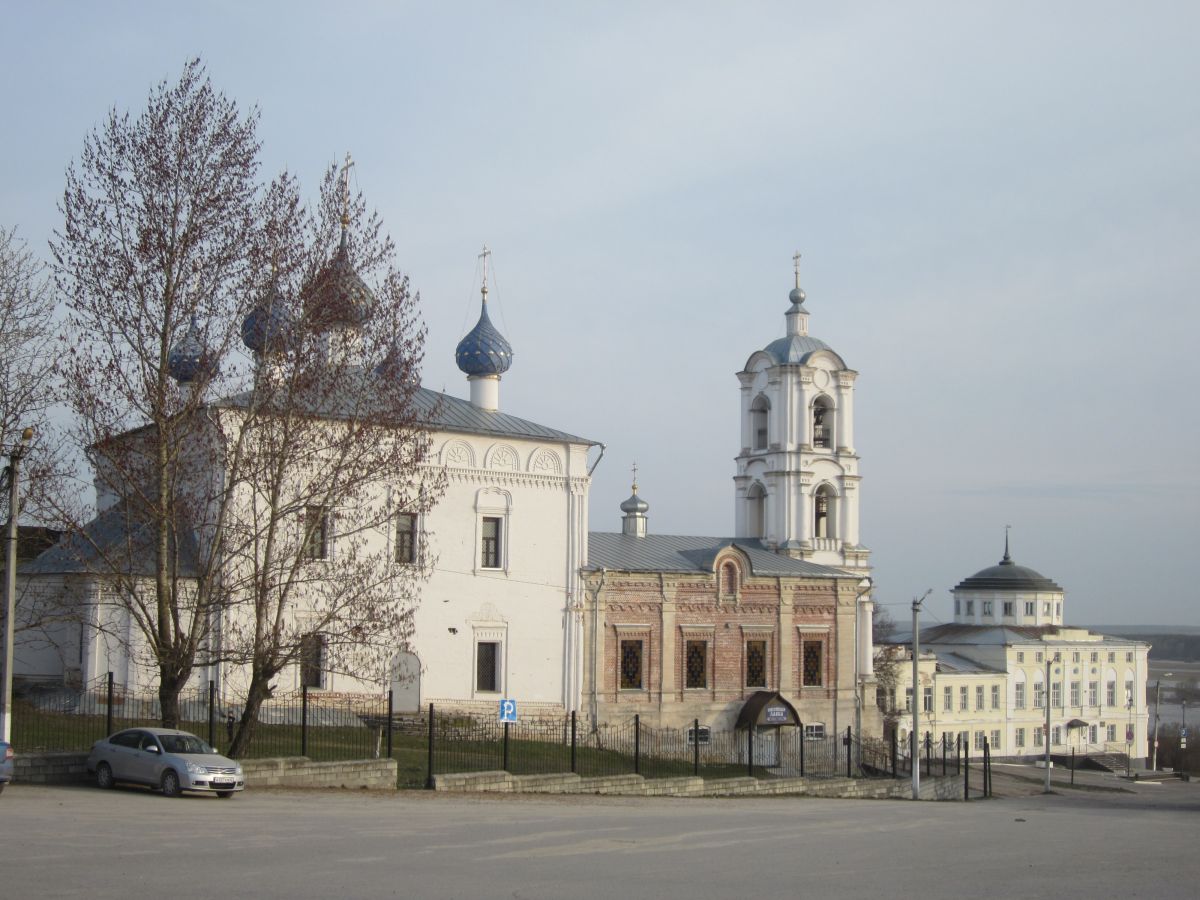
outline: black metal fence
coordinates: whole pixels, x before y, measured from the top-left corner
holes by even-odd
[[[514,774],[574,773],[584,777],[636,774],[649,778],[689,776],[712,778],[747,776],[762,778],[798,776],[817,777],[884,775],[883,767],[865,772],[860,763],[860,742],[850,734],[805,736],[802,728],[789,727],[717,732],[694,722],[687,727],[667,728],[645,726],[637,714],[625,723],[601,725],[593,729],[580,722],[574,713],[559,718],[507,723],[481,719],[452,712],[438,712],[431,704],[426,714],[428,749],[428,782],[434,775],[476,771],[507,771]]]
[[[362,759],[386,755],[390,747],[387,723],[391,718],[390,695],[332,697],[306,692],[273,698],[260,707],[247,756],[256,757],[301,755],[320,760]],[[161,709],[157,696],[129,693],[109,675],[71,690],[58,684],[23,683],[14,698],[12,727],[13,743],[22,752],[87,750],[98,740],[124,728],[162,724]],[[219,749],[228,748],[244,706],[235,700],[219,698],[212,682],[204,689],[182,693],[179,699],[179,727],[202,736]]]

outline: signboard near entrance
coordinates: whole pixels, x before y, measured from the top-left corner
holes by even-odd
[[[503,723],[508,722],[517,722],[517,705],[515,700],[506,698],[500,701],[499,712],[499,721]]]
[[[786,707],[778,706],[768,706],[766,709],[766,722],[769,724],[785,724],[789,722],[790,718]]]

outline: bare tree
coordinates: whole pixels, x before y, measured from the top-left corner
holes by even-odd
[[[51,525],[58,523],[57,511],[66,495],[63,485],[70,472],[70,458],[48,417],[57,395],[54,366],[55,352],[54,293],[45,265],[18,239],[16,228],[0,228],[0,448],[6,451],[19,441],[23,429],[32,428],[34,436],[30,449],[22,464],[22,508],[25,518]],[[0,491],[0,521],[8,518],[8,491]]]
[[[418,299],[393,263],[394,251],[377,215],[367,215],[361,196],[353,197],[331,166],[314,213],[301,211],[295,186],[283,179],[268,192],[264,214],[274,272],[244,330],[257,355],[251,390],[221,403],[222,439],[228,479],[237,496],[222,522],[226,582],[236,600],[223,624],[222,653],[248,669],[245,706],[230,752],[240,756],[252,741],[260,706],[273,695],[275,679],[289,667],[298,667],[301,680],[319,687],[324,672],[346,672],[371,683],[385,681],[396,653],[408,647],[419,587],[433,561],[424,556],[416,521],[441,496],[444,480],[441,470],[428,465],[428,416],[435,410],[420,401],[419,375],[425,333],[417,314]]]
[[[151,91],[145,110],[135,118],[114,109],[86,139],[79,160],[68,168],[61,208],[65,222],[52,242],[56,284],[69,309],[60,363],[66,400],[75,415],[75,436],[97,470],[98,506],[112,528],[87,530],[77,521],[75,533],[134,620],[158,672],[162,720],[167,726],[178,722],[178,695],[192,674],[197,653],[226,598],[217,575],[217,547],[193,528],[198,510],[211,504],[189,492],[205,395],[236,384],[237,370],[222,363],[236,344],[238,311],[252,285],[259,202],[257,112],[242,113],[234,102],[214,89],[199,61],[193,59],[173,86],[164,81]]]

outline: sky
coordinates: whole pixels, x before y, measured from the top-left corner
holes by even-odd
[[[1198,303],[1200,276],[1200,5],[1186,2],[610,3],[18,3],[5,0],[0,76],[8,89],[0,154],[0,218],[42,255],[56,226],[65,168],[110,108],[140,111],[153,84],[177,79],[187,58],[201,56],[215,85],[245,107],[258,106],[265,174],[291,169],[314,194],[325,166],[353,154],[355,184],[383,216],[421,301],[428,334],[425,385],[467,397],[452,351],[478,316],[479,248],[489,245],[495,278],[488,306],[516,352],[499,397],[505,411],[606,444],[591,487],[591,528],[616,531],[635,460],[652,532],[732,535],[734,460],[739,448],[737,373],[753,351],[782,335],[797,250],[811,329],[859,372],[855,404],[863,540],[872,550],[877,603],[905,622],[911,599],[932,587],[923,621],[949,621],[953,585],[1001,558],[1007,524],[1014,558],[1062,584],[1071,623],[1198,624],[1194,555],[1200,538]]]

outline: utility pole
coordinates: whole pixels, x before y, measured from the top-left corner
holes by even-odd
[[[19,465],[34,434],[32,428],[25,428],[21,434],[20,441],[13,446],[7,471],[9,491],[9,510],[5,580],[4,655],[3,686],[0,692],[0,698],[3,702],[3,711],[0,717],[0,740],[11,743],[15,617],[16,578],[19,506]]]
[[[919,708],[922,697],[919,676],[919,612],[923,601],[933,590],[929,589],[919,598],[914,598],[912,602],[912,622],[913,632],[912,655],[912,702],[911,762],[912,800],[918,800],[920,780],[919,764],[920,750]]]
[[[1156,690],[1154,729],[1152,757],[1152,764],[1151,769],[1157,771],[1157,754],[1159,742],[1158,737],[1159,722],[1160,718],[1161,682],[1163,677],[1169,677],[1173,676],[1173,672],[1166,672],[1161,675],[1157,683]]]

